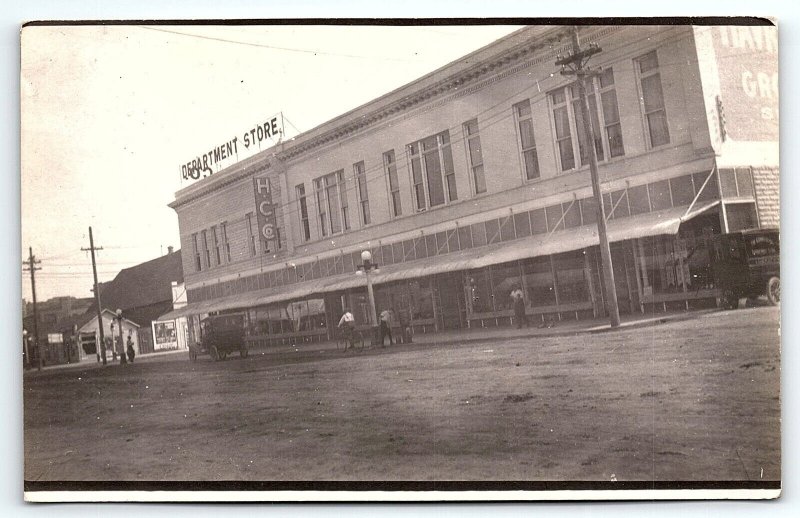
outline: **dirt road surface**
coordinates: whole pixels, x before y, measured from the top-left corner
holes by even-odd
[[[405,345],[343,353],[330,350],[277,355],[252,352],[249,358],[214,362],[206,357],[192,364],[186,355],[126,366],[86,367],[27,373],[24,380],[25,479],[30,481],[77,480],[212,480],[500,480],[561,481],[780,480],[780,381],[778,308],[756,308],[706,314],[695,319],[615,332],[458,345]]]

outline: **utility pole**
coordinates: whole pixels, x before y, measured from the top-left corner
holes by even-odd
[[[34,327],[33,331],[34,347],[37,352],[38,362],[37,370],[41,371],[43,364],[42,352],[38,332],[38,316],[36,292],[35,279],[35,271],[42,269],[34,265],[39,264],[42,262],[36,259],[32,252],[32,247],[29,247],[29,259],[23,263],[29,267],[24,270],[26,271],[30,271],[31,279],[32,296],[34,317]]]
[[[590,44],[585,49],[581,49],[577,25],[572,31],[572,51],[567,57],[559,57],[555,64],[562,67],[561,75],[572,75],[576,77],[580,98],[580,110],[582,121],[584,139],[588,148],[591,182],[598,213],[597,222],[606,295],[606,305],[610,318],[610,323],[612,328],[620,326],[620,321],[612,261],[608,239],[603,198],[601,193],[597,163],[594,132],[591,122],[585,83],[587,77],[591,78],[598,74],[585,66],[589,59],[602,50],[597,44]]]
[[[91,251],[94,285],[94,290],[95,301],[97,308],[97,316],[99,332],[99,337],[101,352],[102,363],[105,367],[107,363],[106,350],[104,339],[104,335],[100,297],[98,283],[96,264],[95,255],[95,251],[102,250],[102,247],[95,247],[93,243],[93,237],[91,225],[89,228],[90,248],[81,248],[82,251]]]

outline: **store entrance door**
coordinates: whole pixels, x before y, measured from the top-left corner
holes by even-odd
[[[438,328],[443,330],[452,329],[459,329],[466,326],[466,308],[463,285],[460,273],[438,275],[436,286],[437,286],[436,301],[438,308]]]

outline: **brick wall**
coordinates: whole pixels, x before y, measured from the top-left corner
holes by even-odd
[[[779,170],[774,168],[753,169],[754,181],[760,226],[768,228],[777,228],[780,224],[780,199]]]

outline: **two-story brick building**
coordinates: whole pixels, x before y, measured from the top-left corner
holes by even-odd
[[[516,287],[523,289],[528,315],[534,319],[575,319],[602,315],[605,308],[594,203],[588,171],[588,146],[582,136],[576,89],[553,63],[569,50],[571,27],[527,27],[388,94],[182,189],[171,206],[178,213],[188,305],[163,317],[189,315],[191,341],[203,316],[215,312],[246,312],[249,340],[256,346],[289,339],[329,337],[344,307],[352,308],[358,321],[367,322],[368,306],[365,278],[355,274],[362,250],[370,249],[381,270],[372,274],[377,308],[392,308],[418,332],[479,326],[508,325],[512,318],[510,292]],[[777,33],[774,26],[703,27],[681,26],[587,26],[580,29],[582,43],[598,43],[602,49],[589,63],[598,72],[587,89],[621,312],[714,305],[719,295],[713,278],[713,236],[725,231],[778,225]]]

